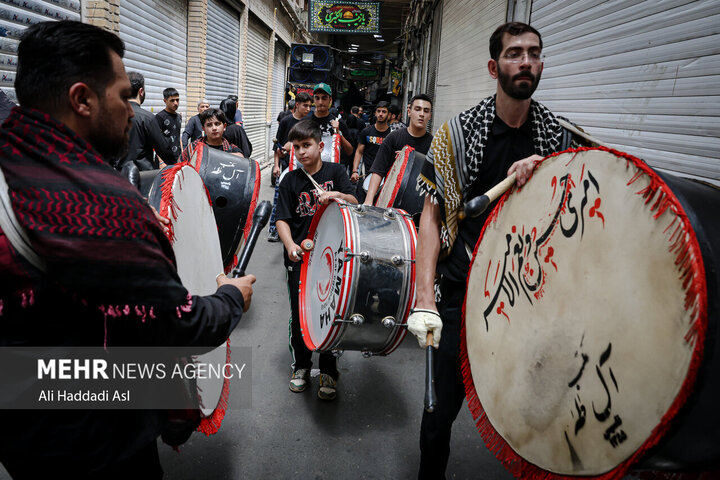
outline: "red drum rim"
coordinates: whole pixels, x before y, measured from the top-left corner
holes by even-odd
[[[300,277],[299,297],[300,323],[303,339],[307,348],[313,351],[325,351],[332,348],[343,329],[341,325],[333,325],[320,345],[316,345],[310,337],[307,319],[310,313],[309,308],[305,300],[308,270],[309,266],[308,261],[303,261]],[[351,285],[354,280],[354,257],[350,257],[343,262],[342,277],[347,280],[342,282],[342,288],[338,300],[336,314],[344,318],[347,312],[350,297]],[[352,234],[353,220],[347,209],[347,202],[335,199],[331,200],[338,205],[343,222],[343,231],[346,250],[354,251],[354,243]],[[324,212],[332,203],[322,205],[315,213],[308,234],[307,238],[312,240],[315,236],[319,222]]]
[[[676,254],[676,264],[686,291],[686,310],[697,298],[697,304],[692,314],[693,320],[684,341],[695,342],[689,367],[679,392],[659,423],[642,445],[625,460],[606,473],[593,476],[576,476],[557,474],[541,468],[520,456],[497,431],[489,420],[479,399],[473,380],[468,354],[466,335],[466,298],[463,304],[460,357],[468,405],[479,432],[486,446],[503,464],[507,470],[517,478],[542,480],[576,480],[581,477],[596,480],[619,479],[625,475],[628,469],[650,449],[657,444],[670,427],[672,420],[690,396],[701,364],[708,320],[707,315],[708,302],[704,262],[698,241],[685,211],[678,199],[665,182],[643,161],[629,154],[605,147],[585,147],[563,151],[550,155],[537,164],[536,169],[549,158],[568,153],[595,150],[605,151],[626,160],[628,166],[632,165],[639,170],[626,185],[630,186],[640,178],[646,175],[651,180],[649,185],[635,193],[645,199],[645,204],[652,204],[650,210],[656,220],[669,208],[675,213],[680,223],[673,228],[686,235],[672,235],[669,251]],[[474,263],[487,226],[497,219],[509,195],[515,191],[514,187],[503,195],[487,219],[473,252],[471,267]]]
[[[251,203],[248,212],[244,228],[243,229],[243,243],[247,242],[248,237],[252,226],[255,210],[257,206],[261,184],[261,173],[259,163],[253,159],[248,159],[254,167],[255,171],[255,178]],[[238,261],[237,255],[235,255],[232,264],[226,268],[227,272],[228,272],[237,265]]]
[[[385,207],[391,207],[394,203],[398,193],[401,186],[403,177],[408,164],[410,154],[416,149],[410,146],[405,146],[398,154],[398,156],[402,155],[402,161],[398,175],[389,200],[389,204]]]
[[[185,166],[197,171],[197,169],[189,162],[181,162],[168,167],[160,172],[162,180],[160,184],[161,198],[159,214],[167,218],[171,217],[176,221],[178,216],[177,211],[177,205],[174,200],[172,188],[174,183],[175,177],[183,174],[182,170]],[[208,436],[217,433],[221,426],[228,408],[229,394],[229,378],[224,378],[221,394],[217,406],[210,416],[201,416],[200,423],[196,430]],[[175,236],[173,227],[174,223],[170,222],[166,236],[171,243],[174,243]],[[226,364],[231,362],[231,356],[230,339],[226,340]],[[212,201],[208,191],[203,182],[203,184],[210,208],[212,208]]]
[[[411,249],[411,258],[415,258],[416,254],[417,234],[415,226],[408,213],[401,209],[396,209],[405,223],[409,233],[412,238]],[[415,262],[412,262],[410,268],[410,290],[408,296],[408,303],[403,318],[407,319],[411,311],[415,304],[415,279],[416,277]],[[407,328],[400,328],[400,330],[387,348],[381,351],[378,355],[388,355],[397,349],[404,339],[408,332]]]

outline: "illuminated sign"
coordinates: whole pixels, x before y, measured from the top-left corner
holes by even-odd
[[[309,17],[310,31],[337,34],[380,34],[380,2],[340,2],[325,0],[310,0]]]
[[[378,69],[372,69],[368,68],[366,69],[352,69],[350,72],[350,76],[353,78],[374,78],[378,76]]]

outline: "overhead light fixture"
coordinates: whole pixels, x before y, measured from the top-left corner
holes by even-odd
[[[302,53],[302,64],[305,65],[312,65],[314,62],[314,54],[310,52],[306,52]]]
[[[379,42],[383,42],[386,41],[382,38],[377,38],[376,40]]]

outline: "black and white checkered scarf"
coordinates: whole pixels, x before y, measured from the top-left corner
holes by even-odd
[[[496,113],[496,99],[494,95],[483,100],[476,106],[457,115],[441,126],[435,134],[429,151],[426,157],[426,167],[418,178],[418,189],[422,195],[430,195],[432,200],[440,205],[442,222],[441,229],[441,258],[449,253],[457,236],[458,228],[458,213],[463,205],[463,201],[476,180],[484,158],[484,152]],[[543,156],[559,151],[563,134],[563,130],[556,118],[547,108],[538,102],[532,101],[530,108],[530,117],[536,154]],[[434,175],[427,170],[431,165]]]

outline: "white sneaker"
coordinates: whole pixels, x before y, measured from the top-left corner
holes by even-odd
[[[307,384],[309,380],[310,374],[310,369],[300,369],[293,373],[289,385],[289,389],[293,392],[298,393],[303,392],[307,388]]]
[[[336,398],[336,391],[337,381],[328,374],[320,374],[320,387],[318,391],[318,397],[322,400],[331,401]]]

